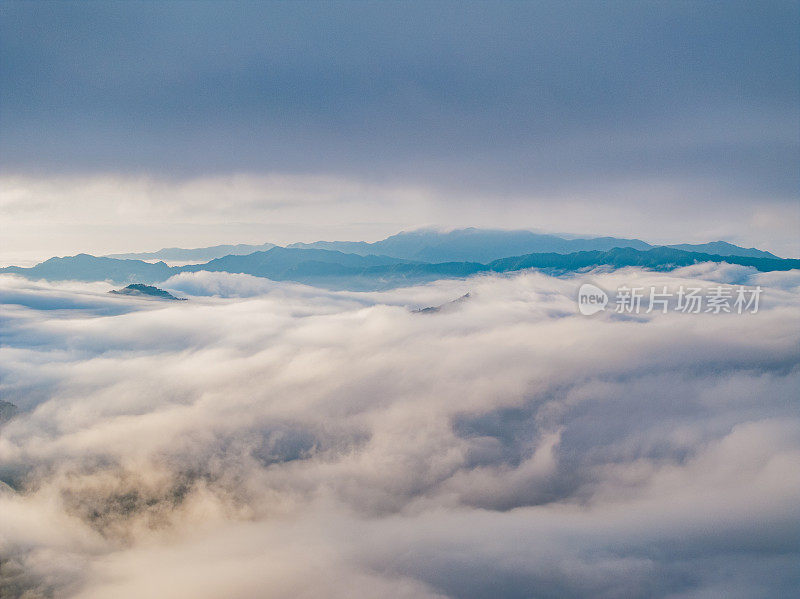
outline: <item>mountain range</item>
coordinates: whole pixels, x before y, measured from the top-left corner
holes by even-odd
[[[430,263],[451,261],[488,262],[502,258],[535,253],[551,253],[566,254],[582,251],[603,251],[626,247],[644,251],[657,247],[641,240],[609,237],[583,238],[572,239],[522,230],[512,231],[469,228],[445,232],[425,229],[397,234],[373,243],[340,241],[290,244],[288,248],[325,249],[365,255],[374,254]],[[705,244],[682,244],[667,246],[671,248],[713,254],[765,258],[778,258],[774,254],[753,248],[744,248],[722,241]]]
[[[310,243],[292,243],[285,247],[297,249],[321,249],[361,255],[381,255],[408,260],[433,263],[438,262],[461,261],[486,263],[500,258],[536,253],[553,253],[566,254],[581,251],[608,250],[619,247],[628,247],[639,250],[646,250],[658,247],[641,240],[610,237],[584,238],[568,238],[522,230],[513,231],[467,228],[447,232],[425,229],[400,233],[373,243],[358,241],[321,241]],[[193,262],[207,261],[231,255],[244,255],[271,249],[275,244],[266,243],[259,245],[221,245],[194,249],[164,248],[159,251],[108,255],[109,258]],[[715,255],[766,258],[778,258],[774,254],[753,248],[745,248],[722,241],[703,244],[674,244],[666,247]]]
[[[534,268],[557,274],[604,266],[615,268],[635,266],[656,270],[668,270],[701,262],[725,262],[753,267],[762,271],[800,269],[800,260],[779,258],[768,253],[717,242],[696,247],[727,251],[729,246],[755,255],[723,255],[662,246],[639,249],[627,246],[568,252],[534,252],[488,260],[437,259],[480,253],[479,240],[488,240],[482,255],[494,255],[506,248],[519,248],[522,236],[513,235],[504,242],[495,232],[482,233],[468,232],[462,235],[440,234],[440,243],[431,243],[436,237],[425,231],[416,238],[407,234],[397,237],[390,243],[365,244],[392,254],[367,254],[304,246],[274,247],[244,255],[232,254],[200,264],[169,266],[162,261],[153,263],[140,260],[99,257],[86,254],[47,260],[31,268],[9,267],[0,269],[0,273],[12,273],[35,279],[97,281],[146,284],[158,283],[182,272],[209,271],[239,273],[281,281],[291,281],[333,289],[376,290],[422,283],[445,278],[459,278],[481,273],[502,273]],[[413,251],[416,259],[400,258],[397,254],[409,255]],[[588,240],[561,240],[567,242],[584,242]],[[357,249],[347,244],[342,249]]]

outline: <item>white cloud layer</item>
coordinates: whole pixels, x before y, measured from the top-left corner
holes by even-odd
[[[173,303],[109,296],[106,284],[46,284],[1,276],[0,392],[21,409],[0,433],[0,541],[0,595],[15,597],[137,598],[364,597],[788,597],[800,582],[800,414],[796,405],[800,379],[799,273],[758,273],[743,267],[701,265],[661,274],[631,269],[559,279],[528,271],[507,277],[477,277],[379,293],[332,292],[225,273],[184,273],[164,285],[190,301]],[[585,279],[601,286],[742,283],[763,285],[762,308],[757,314],[651,314],[625,318],[606,312],[587,318],[576,313],[575,293]],[[414,313],[413,308],[443,304],[470,291],[470,298],[434,314]]]

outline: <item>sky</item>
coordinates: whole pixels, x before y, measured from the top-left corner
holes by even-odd
[[[800,256],[800,42],[800,5],[796,2],[585,2],[475,3],[35,2],[9,2],[0,5],[0,261],[9,262],[87,251],[97,253],[234,243],[281,243],[327,239],[375,240],[400,230],[423,226],[525,228],[541,231],[636,237],[653,242],[701,242],[723,239],[790,257]]]

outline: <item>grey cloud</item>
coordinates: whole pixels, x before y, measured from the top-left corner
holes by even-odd
[[[5,170],[29,172],[155,172],[169,175],[240,171],[333,172],[349,176],[420,181],[463,190],[478,187],[550,194],[595,185],[598,179],[617,181],[639,180],[714,181],[747,198],[794,198],[796,188],[798,79],[796,2],[705,4],[615,2],[602,4],[434,3],[305,5],[239,3],[231,7],[192,3],[35,4],[8,2],[3,5],[2,110]]]

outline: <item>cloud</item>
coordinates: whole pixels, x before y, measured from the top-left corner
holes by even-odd
[[[0,589],[11,596],[128,597],[284,597],[636,597],[787,596],[797,583],[799,479],[800,421],[793,403],[799,381],[797,272],[763,274],[724,265],[658,273],[627,269],[557,279],[533,272],[477,277],[376,293],[334,292],[222,273],[183,273],[166,284],[191,299],[173,303],[109,297],[98,285],[34,283],[2,276],[4,334],[0,355],[3,398],[18,405],[22,412],[0,429],[0,478],[11,486],[0,493]],[[627,285],[717,285],[720,281],[764,285],[763,308],[756,314],[652,314],[623,319],[608,312],[585,318],[575,310],[576,290],[585,279],[605,289]],[[411,309],[444,303],[470,291],[470,299],[436,314],[416,314]]]
[[[798,108],[800,104],[800,50],[796,33],[800,19],[796,2],[771,2],[754,12],[750,3],[495,3],[414,2],[346,5],[236,2],[233,10],[210,4],[143,2],[88,6],[79,2],[33,3],[8,0],[0,8],[0,105],[4,239],[1,260],[38,259],[80,251],[126,252],[171,245],[313,241],[332,234],[341,239],[374,239],[420,225],[525,227],[580,234],[640,236],[657,243],[703,242],[721,239],[758,246],[785,256],[798,255]]]
[[[660,179],[619,182],[593,179],[590,185],[558,192],[535,193],[472,189],[452,191],[432,183],[388,180],[372,181],[364,177],[253,172],[179,178],[152,175],[97,174],[83,175],[0,175],[0,223],[7,231],[0,243],[0,264],[26,265],[57,255],[73,255],[82,251],[96,255],[174,247],[200,247],[228,243],[287,243],[340,239],[375,241],[404,230],[430,226],[446,229],[474,226],[559,232],[588,236],[599,235],[640,238],[653,243],[701,243],[719,239],[772,251],[786,257],[800,255],[795,233],[800,224],[800,210],[792,199],[765,205],[738,190],[725,189],[712,182],[696,183]],[[691,232],[685,227],[687,213],[697,221]]]
[[[755,15],[747,4],[694,6],[616,2],[600,7],[578,5],[411,3],[388,7],[349,3],[339,10],[318,2],[305,7],[238,4],[236,10],[146,2],[105,8],[72,3],[33,8],[26,3],[8,2],[3,6],[2,57],[4,164],[15,171],[200,173],[241,171],[335,174],[433,182],[463,190],[480,187],[549,192],[579,182],[647,180],[666,174],[670,180],[716,181],[763,199],[796,195],[797,9],[792,3],[771,4]]]

